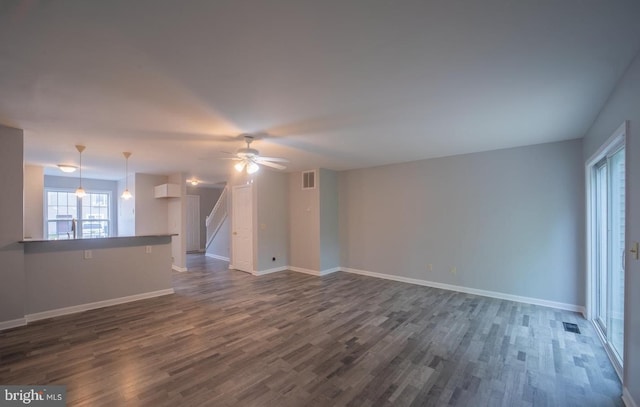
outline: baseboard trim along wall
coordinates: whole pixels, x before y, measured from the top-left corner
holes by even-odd
[[[626,407],[640,407],[635,402],[631,396],[629,390],[625,387],[623,387],[623,390],[622,399]]]
[[[344,272],[385,279],[401,282],[425,286],[476,295],[537,305],[581,313],[584,317],[585,313],[585,308],[581,306],[528,297],[520,296],[498,292],[471,288],[460,286],[423,280],[368,271],[350,268],[340,268]]]
[[[208,257],[220,260],[227,261],[227,262],[230,261],[230,258],[219,255],[214,254],[210,253],[205,253],[205,256]]]
[[[178,265],[172,265],[172,269],[175,271],[182,272],[187,272],[188,270],[189,269],[185,267],[185,268],[177,266]]]
[[[251,274],[255,276],[259,276],[273,273],[288,270],[288,266],[280,266],[282,267],[278,267],[265,270],[256,271],[254,270]]]
[[[27,320],[24,318],[21,318],[17,319],[0,322],[0,331],[10,329],[16,327],[23,326],[27,324]]]
[[[341,267],[337,267],[320,271],[297,267],[292,266],[288,266],[288,268],[286,269],[293,271],[306,274],[317,276],[323,276],[336,272],[341,271]]]
[[[167,289],[150,292],[112,299],[79,305],[31,314],[25,315],[26,323],[28,323],[39,320],[61,316],[85,311],[115,305],[146,299],[167,295],[175,293],[172,287],[171,289]]]

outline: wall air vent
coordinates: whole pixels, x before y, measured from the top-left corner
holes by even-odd
[[[316,172],[317,171],[314,170],[310,171],[303,171],[302,174],[302,189],[314,189],[316,188],[315,183],[316,185],[315,181],[316,177],[315,176]]]

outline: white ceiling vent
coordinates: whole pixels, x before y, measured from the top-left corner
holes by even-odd
[[[316,172],[313,170],[309,171],[303,171],[302,174],[302,189],[315,189],[315,176]]]

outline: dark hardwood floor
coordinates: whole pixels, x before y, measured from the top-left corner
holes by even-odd
[[[69,406],[528,406],[621,406],[621,386],[590,324],[575,313],[337,272],[322,278],[291,272],[282,272],[259,277],[227,270],[223,262],[191,254],[189,267],[195,271],[174,274],[176,294],[32,323],[27,326],[0,332],[0,384],[67,384]],[[579,324],[581,336],[563,331],[562,320]]]

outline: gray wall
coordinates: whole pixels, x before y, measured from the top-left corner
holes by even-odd
[[[177,198],[167,198],[168,212],[168,225],[169,233],[176,234],[172,239],[172,251],[173,265],[180,270],[186,270],[186,205],[183,198],[186,194],[186,178],[183,173],[169,174],[167,182],[179,185],[181,188],[181,197]]]
[[[254,194],[256,194],[256,215],[254,228],[257,228],[257,244],[254,248],[255,257],[254,262],[254,270],[263,271],[288,265],[289,255],[289,217],[288,194],[288,175],[283,173],[268,170],[263,168],[256,179],[254,185]],[[275,262],[271,259],[275,257]]]
[[[319,188],[302,190],[302,172],[289,173],[289,208],[290,260],[289,265],[295,267],[316,271],[320,271],[320,263]]]
[[[570,141],[426,160],[340,173],[341,266],[345,267],[569,304],[583,306],[585,301],[584,254],[583,246],[584,196],[584,182],[581,140]]]
[[[630,120],[630,127],[626,142],[626,190],[627,196],[626,233],[627,249],[634,242],[640,241],[640,54],[635,59],[617,86],[610,98],[589,130],[584,140],[584,159],[586,160],[595,153],[598,149],[625,120]],[[627,251],[625,283],[625,330],[624,341],[625,345],[624,354],[624,386],[630,393],[636,405],[640,405],[640,294],[640,261],[631,257]]]
[[[109,244],[113,245],[117,241],[85,242],[59,242],[29,243],[25,251],[25,268],[27,287],[26,314],[31,314],[151,292],[172,289],[171,272],[171,250],[169,239],[164,239],[164,243],[159,243],[157,238],[142,240],[136,237],[132,243],[123,244],[119,247],[103,247]],[[92,259],[84,259],[82,251],[89,247],[92,252]],[[145,245],[152,246],[152,253],[146,253]],[[67,246],[51,250],[52,245]]]
[[[88,191],[106,191],[111,192],[111,207],[112,209],[110,226],[111,228],[111,236],[118,236],[118,202],[119,198],[118,191],[118,185],[117,181],[93,179],[87,179],[83,178],[82,183],[83,188]],[[59,188],[75,190],[79,185],[79,181],[78,177],[69,177],[45,175],[44,178],[44,188]]]
[[[320,266],[319,271],[329,270],[340,266],[339,214],[338,185],[338,174],[334,171],[323,169],[319,169],[319,178],[318,182],[319,188],[318,194],[319,202],[319,219],[320,249],[319,258]]]
[[[139,236],[146,235],[163,234],[167,233],[169,229],[168,222],[168,200],[165,198],[155,198],[154,186],[167,183],[167,176],[135,173],[135,191],[133,191],[135,203],[135,234]]]
[[[9,321],[22,320],[24,313],[24,305],[25,283],[23,246],[17,242],[23,239],[23,130],[0,126],[0,180],[2,191],[0,198],[0,324]]]
[[[198,195],[200,198],[200,241],[201,249],[204,250],[206,245],[206,217],[208,216],[215,205],[223,190],[222,188],[214,188],[196,187],[187,185],[186,193],[189,195]]]

